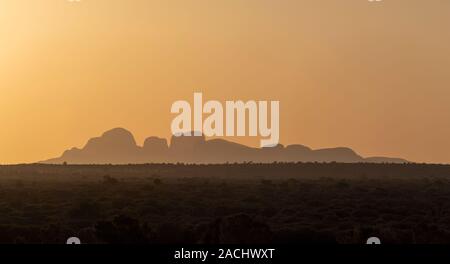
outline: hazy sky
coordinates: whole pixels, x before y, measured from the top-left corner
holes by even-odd
[[[203,92],[205,99],[281,100],[281,142],[285,144],[300,143],[314,148],[348,146],[365,156],[399,156],[413,161],[450,162],[450,0],[386,0],[378,4],[363,0],[85,0],[72,4],[65,0],[0,0],[0,163],[32,162],[58,156],[66,149],[74,146],[82,147],[88,139],[114,127],[125,127],[135,134],[139,144],[149,135],[169,137],[171,120],[170,107],[175,100],[192,100],[193,91]],[[236,141],[257,146],[260,139],[241,138]]]

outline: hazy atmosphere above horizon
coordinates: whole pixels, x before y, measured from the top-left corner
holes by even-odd
[[[174,116],[169,110],[175,100],[191,100],[194,92],[202,92],[206,100],[280,100],[280,143],[285,144],[302,144],[315,148],[346,146],[365,156],[391,156],[419,162],[450,163],[450,0],[385,0],[376,3],[365,0],[123,0],[84,0],[74,3],[64,0],[0,0],[0,164],[34,162],[58,156],[67,148],[83,146],[87,140],[115,127],[123,127],[131,131],[140,145],[147,136],[171,137],[170,124]],[[231,140],[248,145],[258,146],[259,139],[244,137]]]

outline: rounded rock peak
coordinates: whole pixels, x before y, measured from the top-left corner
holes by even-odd
[[[105,132],[101,137],[101,138],[118,142],[126,142],[130,143],[134,145],[136,144],[136,142],[132,133],[129,131],[123,128],[115,128]]]

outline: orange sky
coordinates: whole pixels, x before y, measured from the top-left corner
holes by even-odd
[[[87,0],[74,4],[64,0],[0,0],[0,163],[32,162],[58,156],[66,149],[75,146],[82,147],[88,139],[114,127],[122,126],[134,133],[140,144],[147,135],[170,137],[171,105],[176,100],[192,100],[193,91],[202,91],[205,99],[230,100],[281,100],[281,143],[301,143],[314,148],[348,146],[365,156],[385,155],[402,157],[413,161],[450,162],[450,0],[385,0],[379,4],[361,0]],[[260,139],[240,138],[234,140],[257,146]]]

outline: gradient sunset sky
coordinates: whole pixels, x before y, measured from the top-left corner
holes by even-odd
[[[415,161],[450,163],[450,0],[385,0],[375,3],[364,0],[83,0],[79,4],[64,0],[0,0],[0,163],[33,162],[59,156],[65,149],[83,146],[88,139],[115,127],[125,127],[133,133],[140,145],[146,136],[170,137],[171,105],[176,100],[192,100],[193,91],[203,92],[205,100],[280,100],[280,141],[284,144],[300,143],[315,148],[343,146],[350,147],[365,156],[393,156]],[[259,145],[259,138],[241,138],[232,140],[255,146]]]

